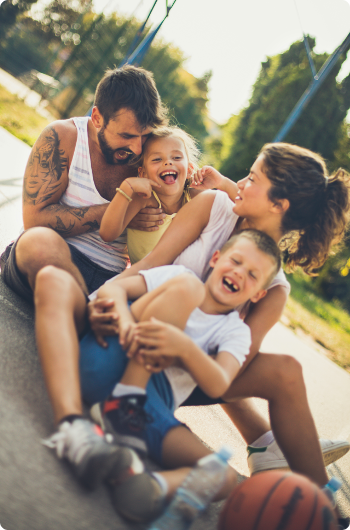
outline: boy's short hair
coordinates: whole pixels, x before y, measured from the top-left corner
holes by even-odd
[[[131,110],[134,114],[141,128],[162,126],[167,124],[167,109],[162,103],[154,81],[152,73],[142,68],[129,65],[124,65],[123,67],[107,70],[105,74],[97,86],[95,94],[94,104],[98,109],[103,118],[105,127],[122,108]]]
[[[172,136],[179,139],[183,142],[188,160],[190,164],[192,164],[194,170],[198,169],[201,153],[198,147],[195,139],[189,134],[183,130],[176,126],[164,126],[153,130],[147,139],[145,143],[143,148],[143,152],[138,162],[139,166],[143,165],[144,154],[147,150],[147,146],[155,139],[171,137]]]
[[[238,232],[231,237],[223,246],[220,252],[224,253],[233,247],[234,245],[239,239],[244,238],[254,243],[259,250],[271,258],[274,264],[273,270],[262,287],[265,289],[269,286],[281,267],[282,263],[281,251],[275,241],[268,235],[264,232],[254,229],[246,229]]]

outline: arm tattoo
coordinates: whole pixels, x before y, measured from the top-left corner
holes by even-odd
[[[77,208],[59,204],[54,204],[46,207],[45,210],[56,212],[58,214],[62,214],[67,212],[71,214],[80,220],[83,219],[86,213],[89,209],[89,207]],[[57,232],[64,237],[69,237],[75,225],[75,221],[69,221],[68,227],[66,226],[60,216],[56,214],[56,226],[49,224],[47,225],[53,229]],[[82,224],[82,226],[86,226],[90,227],[86,230],[86,233],[96,231],[100,228],[100,224],[97,220],[93,220]]]
[[[42,203],[50,199],[56,193],[60,186],[60,180],[63,172],[67,170],[68,160],[64,155],[64,151],[60,147],[60,141],[57,133],[53,126],[43,132],[38,141],[30,156],[27,171],[24,180],[24,189],[23,194],[24,198],[24,202],[34,205]]]
[[[96,231],[100,228],[100,224],[95,220],[93,221],[84,223],[82,226],[89,226],[89,230],[88,228],[87,233],[90,232]]]
[[[57,221],[56,226],[54,226],[50,224],[48,224],[48,226],[64,237],[68,237],[72,231],[74,227],[75,223],[70,222],[67,228],[59,216],[55,216]]]
[[[60,204],[51,204],[53,205],[49,205],[44,209],[47,211],[51,211],[61,213],[69,213],[74,216],[78,219],[83,219],[85,215],[88,211],[90,207],[70,207],[66,205]]]

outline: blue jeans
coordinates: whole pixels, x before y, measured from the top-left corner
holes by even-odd
[[[120,345],[117,336],[107,337],[108,347],[104,348],[98,345],[91,330],[80,342],[80,375],[83,400],[89,405],[103,401],[110,395],[115,385],[121,380],[128,362],[125,352]],[[151,459],[162,465],[162,447],[163,439],[170,429],[183,424],[173,416],[174,408],[173,396],[170,384],[164,372],[152,375],[147,386],[147,398],[145,410],[154,420],[146,426],[146,441]]]

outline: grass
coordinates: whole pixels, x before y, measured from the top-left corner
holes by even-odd
[[[34,108],[29,107],[17,96],[7,91],[4,87],[0,85],[0,126],[30,146],[34,144],[39,135],[42,131],[50,122],[45,118],[38,114]]]
[[[327,301],[313,292],[310,283],[298,274],[292,275],[288,275],[288,280],[291,284],[292,290],[284,313],[288,320],[291,328],[301,328],[303,331],[312,336],[315,341],[327,350],[327,355],[336,363],[350,372],[350,315],[335,303]]]

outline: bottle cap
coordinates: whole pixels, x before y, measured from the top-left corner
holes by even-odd
[[[338,491],[340,488],[342,484],[342,481],[335,477],[331,477],[331,478],[325,487],[329,489],[334,493]]]
[[[225,461],[227,462],[233,455],[234,453],[233,449],[229,446],[227,445],[223,445],[219,450],[217,453],[220,458]]]

